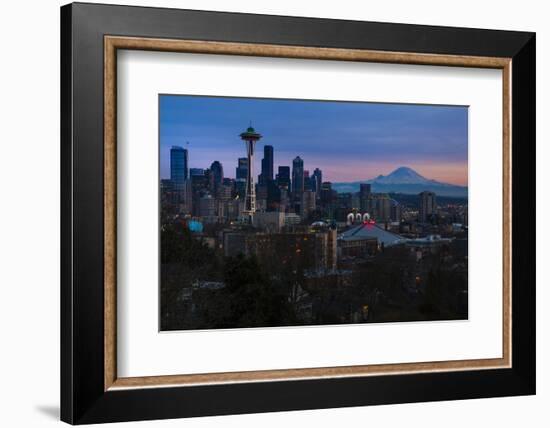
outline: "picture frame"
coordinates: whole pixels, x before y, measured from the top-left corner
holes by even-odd
[[[77,424],[369,405],[534,394],[535,390],[535,86],[535,37],[533,33],[304,18],[74,3],[61,7],[61,419],[65,422]],[[502,69],[503,179],[503,259],[502,358],[495,359],[439,361],[353,366],[344,366],[133,377],[117,376],[117,145],[117,55],[119,50],[185,53],[379,63]]]

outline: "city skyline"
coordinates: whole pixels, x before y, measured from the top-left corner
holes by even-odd
[[[293,100],[184,96],[162,95],[160,99],[160,178],[170,178],[170,147],[179,146],[189,150],[189,168],[208,168],[214,160],[223,164],[225,177],[234,178],[238,158],[245,156],[246,150],[238,134],[250,123],[264,135],[262,143],[258,144],[257,151],[261,155],[266,144],[274,147],[274,170],[279,166],[291,166],[294,158],[299,155],[304,161],[304,169],[312,173],[315,168],[323,170],[323,181],[342,182],[365,180],[387,173],[400,166],[407,165],[429,178],[448,183],[467,186],[467,107],[453,106],[437,106]],[[262,155],[255,156],[254,169],[260,173]]]
[[[457,181],[436,173],[433,166],[450,169],[451,162],[460,166],[462,175],[467,173],[467,108],[376,104],[161,96],[161,172],[160,189],[161,330],[214,329],[468,319],[468,188],[441,182]],[[423,162],[432,165],[431,171],[417,166]],[[405,165],[418,168],[428,179]],[[371,183],[360,182],[375,177]]]

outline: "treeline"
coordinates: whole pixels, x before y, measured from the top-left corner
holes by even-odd
[[[297,320],[292,299],[292,281],[288,281],[287,287],[275,282],[260,265],[256,257],[246,257],[242,255],[230,258],[224,258],[192,236],[188,229],[176,223],[164,226],[161,235],[161,330],[259,327],[279,325],[295,325]],[[192,286],[206,280],[224,283],[223,289],[212,289]],[[186,298],[185,294],[186,290],[191,290],[192,295]]]

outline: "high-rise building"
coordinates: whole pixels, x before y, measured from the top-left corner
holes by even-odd
[[[276,177],[277,185],[281,188],[286,189],[284,190],[290,191],[291,189],[290,166],[279,166],[278,169],[278,173]]]
[[[191,168],[189,172],[190,173],[190,177],[199,176],[204,176],[205,174],[205,170],[202,168]]]
[[[231,185],[223,184],[218,188],[217,198],[222,201],[229,200],[232,198],[233,186]]]
[[[180,146],[172,146],[170,153],[170,178],[175,189],[178,191],[182,189],[185,181],[188,177],[188,151]]]
[[[256,209],[256,201],[255,188],[253,176],[255,145],[262,137],[262,135],[256,132],[252,126],[249,126],[246,131],[240,134],[241,139],[245,144],[247,152],[248,167],[246,183],[246,188],[245,205],[243,213],[246,217],[247,215],[251,221]]]
[[[292,173],[292,198],[296,205],[298,205],[301,203],[302,195],[304,191],[304,164],[302,159],[298,156],[293,160]],[[299,212],[299,209],[296,210]]]
[[[397,222],[401,221],[402,217],[402,208],[400,204],[396,201],[392,199],[391,214],[391,220]]]
[[[280,232],[284,225],[285,216],[284,212],[273,211],[275,212],[264,212],[256,213],[253,219],[253,223],[254,227],[265,230],[270,233],[280,233]]]
[[[419,194],[419,221],[425,224],[436,211],[436,196],[434,192],[424,191]]]
[[[332,187],[331,182],[323,182],[321,186],[320,205],[325,212],[326,216],[329,218],[335,219],[337,212],[337,208],[338,194]]]
[[[377,216],[380,221],[388,222],[391,218],[391,205],[392,207],[391,199],[386,195],[381,195],[377,201]]]
[[[323,182],[321,186],[321,201],[324,206],[328,206],[333,203],[335,202],[331,182]]]
[[[301,210],[300,214],[305,220],[311,212],[315,211],[316,207],[316,193],[311,190],[305,190],[302,195],[301,206]]]
[[[394,201],[386,194],[374,193],[369,193],[367,197],[366,193],[362,196],[360,196],[360,209],[362,212],[370,214],[371,218],[375,219],[378,221],[384,222],[389,221],[392,217],[392,206]]]
[[[315,184],[311,176],[310,175],[309,170],[304,170],[304,191],[307,190],[315,191]]]
[[[190,176],[191,187],[193,215],[199,215],[199,200],[202,196],[208,192],[209,181],[204,169],[200,168],[192,168],[189,170]]]
[[[198,212],[200,217],[212,217],[216,216],[217,212],[216,207],[217,203],[215,198],[210,195],[203,195],[199,200]]]
[[[244,179],[246,180],[248,173],[248,158],[238,158],[238,165],[236,169],[236,179]]]
[[[162,204],[169,204],[171,209],[180,214],[192,214],[192,187],[191,180],[186,180],[179,190],[176,191],[170,179],[163,179],[161,182],[161,200]]]
[[[352,199],[352,194],[348,192],[344,192],[346,193],[338,193],[337,195],[337,199],[338,207],[345,211],[346,213],[350,211],[353,207],[352,203],[353,197]]]
[[[367,183],[361,183],[360,186],[360,196],[363,197],[369,197],[371,193],[371,184]]]
[[[267,194],[267,208],[266,206],[267,211],[281,211],[281,205],[282,199],[281,201],[282,192],[285,192],[285,190],[280,188],[274,180],[269,180],[266,186]]]
[[[264,145],[264,156],[261,163],[261,173],[259,176],[259,184],[262,185],[266,184],[269,181],[273,180],[273,164],[274,160],[273,153],[273,146],[269,145]]]
[[[361,183],[360,185],[359,198],[360,206],[360,210],[363,212],[368,212],[370,208],[369,203],[369,199],[371,195],[371,184],[365,183]]]
[[[223,168],[222,164],[218,161],[214,161],[211,165],[210,170],[210,186],[215,195],[217,195],[220,188],[223,182]]]
[[[313,189],[316,193],[317,194],[317,198],[320,198],[322,181],[322,171],[318,168],[316,168],[313,173],[312,178],[314,185],[314,189]]]

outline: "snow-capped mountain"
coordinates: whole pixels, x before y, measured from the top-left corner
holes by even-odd
[[[420,184],[425,183],[436,182],[433,180],[429,180],[422,176],[412,169],[408,167],[403,166],[398,168],[386,176],[380,175],[373,179],[366,181],[370,183],[387,184]]]
[[[460,186],[425,178],[409,167],[401,166],[387,175],[381,175],[369,180],[345,183],[333,183],[333,188],[339,192],[358,192],[361,183],[370,183],[372,192],[387,193],[396,193],[415,194],[424,191],[432,191],[441,196],[468,197],[468,188],[464,186]]]

